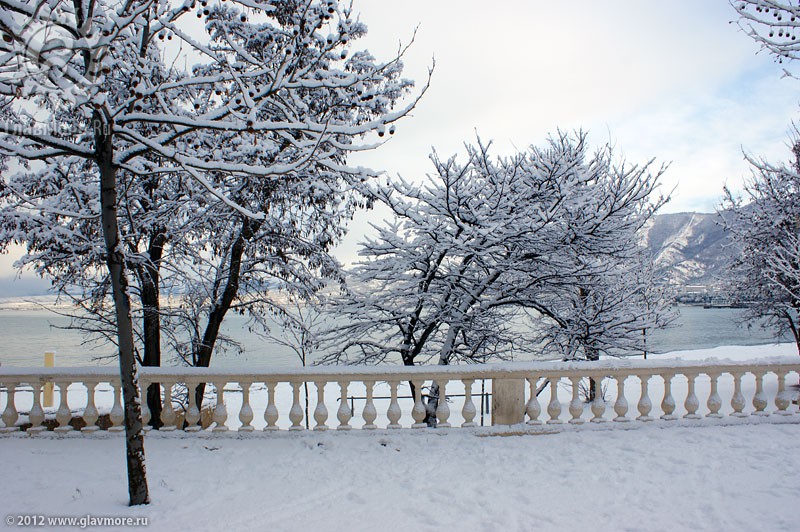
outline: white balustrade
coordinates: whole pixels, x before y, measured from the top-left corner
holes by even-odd
[[[580,397],[580,384],[583,378],[579,376],[570,377],[571,384],[572,396],[568,410],[572,417],[569,421],[570,424],[581,424],[585,421],[581,418],[584,408],[583,402]]]
[[[596,377],[592,380],[589,381],[594,383],[594,398],[592,402],[591,408],[593,415],[591,422],[596,423],[600,423],[605,421],[604,417],[605,410],[606,408],[601,387],[602,378]]]
[[[549,424],[561,424],[559,417],[561,413],[562,407],[558,397],[558,385],[560,381],[560,377],[552,377],[550,380],[550,401],[547,408],[547,411],[550,418],[547,422]]]
[[[254,418],[254,416],[250,402],[250,391],[251,383],[246,381],[241,383],[243,399],[241,408],[239,414],[239,419],[242,424],[238,430],[242,432],[252,432],[255,428],[250,424]]]
[[[715,373],[709,373],[708,375],[710,379],[710,392],[707,404],[709,411],[706,417],[717,418],[721,418],[722,416],[719,412],[722,405],[722,401],[718,391],[718,382],[719,374]]]
[[[529,400],[526,406],[526,413],[529,419],[528,419],[527,424],[532,425],[540,425],[542,422],[538,419],[541,413],[541,407],[539,403],[537,395],[538,389],[537,387],[539,379],[538,377],[526,377],[529,384]]]
[[[349,426],[349,421],[352,417],[352,412],[348,402],[348,393],[349,381],[339,383],[341,394],[339,407],[337,413],[337,418],[340,423],[336,430],[349,430],[353,427]]]
[[[325,395],[324,397],[325,382],[315,382],[317,393],[317,404],[314,413],[314,417],[316,424],[313,430],[321,431],[329,429],[326,424],[328,416],[328,411],[325,405]]]
[[[366,402],[362,413],[362,417],[365,423],[363,427],[365,429],[376,429],[375,421],[377,418],[377,411],[374,404],[373,394],[374,394],[374,381],[366,381],[365,383],[366,389]]]
[[[275,393],[276,383],[269,380],[266,384],[268,396],[268,404],[265,410],[264,417],[267,424],[264,430],[278,430],[277,422],[279,418],[279,413],[275,403]]]
[[[155,415],[147,409],[145,399],[149,383],[160,383],[163,390],[162,431],[181,429],[188,433],[200,431],[209,424],[196,399],[196,387],[208,387],[213,432],[293,429],[304,430],[305,410],[299,391],[310,383],[316,386],[316,404],[312,415],[316,430],[327,430],[329,412],[335,412],[339,431],[353,428],[378,429],[380,410],[389,429],[401,429],[404,414],[414,420],[411,428],[428,428],[429,414],[437,417],[436,427],[475,427],[477,411],[473,389],[476,380],[516,380],[529,383],[519,391],[528,395],[518,399],[531,431],[537,431],[537,425],[559,425],[564,407],[568,410],[572,426],[584,425],[586,405],[580,391],[581,383],[591,378],[591,422],[606,422],[606,404],[601,383],[616,382],[616,396],[611,407],[615,422],[632,422],[628,401],[636,400],[637,421],[675,420],[677,402],[681,401],[686,419],[744,417],[753,416],[751,422],[779,422],[779,417],[796,415],[795,393],[787,384],[788,378],[797,379],[800,369],[798,360],[771,360],[767,363],[747,362],[623,361],[607,360],[586,364],[553,362],[488,365],[412,367],[319,367],[277,371],[234,371],[180,368],[142,368],[140,386],[143,421]],[[90,435],[105,427],[106,411],[111,432],[125,430],[120,380],[113,368],[54,368],[32,369],[0,367],[0,434],[18,432],[21,425],[32,435],[50,428],[60,433],[73,432],[73,417],[83,418],[81,434]],[[41,396],[46,382],[54,382],[60,394],[57,410],[44,410]],[[399,389],[408,383],[413,391],[413,398],[400,397]],[[338,386],[338,397],[326,398],[325,389],[327,385]],[[539,402],[540,383],[549,388],[549,398]],[[463,384],[463,404],[455,399]],[[459,408],[452,411],[448,393]],[[429,411],[431,399],[436,402],[435,412]],[[653,394],[661,398],[660,404],[654,404]],[[564,378],[571,386],[559,387]],[[731,398],[728,409],[722,397]],[[545,406],[547,419],[540,419]],[[113,394],[104,393],[110,384]],[[177,417],[176,408],[186,415]]]
[[[185,414],[186,430],[188,432],[197,432],[203,429],[199,424],[201,418],[201,414],[199,406],[197,403],[197,387],[199,383],[194,381],[186,382],[187,390],[187,397],[188,407]],[[170,400],[170,409],[172,406]],[[164,407],[164,406],[162,406],[162,412]]]
[[[688,385],[687,396],[684,405],[687,412],[684,417],[688,419],[699,419],[700,417],[697,413],[700,404],[695,392],[695,388],[697,373],[688,373],[686,374]]]
[[[293,401],[289,413],[289,418],[292,423],[291,427],[288,429],[297,431],[305,429],[301,424],[304,418],[304,413],[300,403],[300,391],[301,383],[297,381],[291,383],[292,389],[292,397]]]
[[[617,378],[617,397],[614,405],[614,409],[616,416],[612,421],[619,422],[627,422],[631,420],[626,416],[629,407],[625,395],[624,388],[626,379],[625,375]]]
[[[99,413],[95,404],[95,391],[98,384],[97,382],[89,381],[85,383],[87,390],[87,405],[83,413],[83,419],[86,425],[80,430],[85,433],[90,433],[99,430],[99,427],[95,424],[99,418]],[[146,405],[146,400],[142,402]]]
[[[426,409],[422,399],[422,387],[424,383],[421,381],[413,381],[414,395],[414,405],[412,409],[412,417],[415,422],[411,427],[417,429],[424,428],[427,426],[424,421],[426,417]]]
[[[664,393],[661,405],[662,414],[661,419],[668,421],[672,421],[678,418],[673,414],[676,408],[676,403],[672,393],[672,380],[674,377],[674,373],[663,373],[662,378],[664,382]]]
[[[398,389],[399,383],[396,381],[389,382],[390,390],[390,403],[387,412],[387,417],[389,421],[387,428],[392,429],[398,429],[402,427],[399,422],[402,416],[402,411],[399,404],[398,397]]]
[[[172,398],[173,388],[174,384],[170,382],[164,382],[163,385],[164,389],[164,393],[161,416],[162,426],[159,430],[164,431],[169,431],[176,430],[177,415],[174,409]]]
[[[464,379],[463,381],[465,388],[465,394],[464,403],[462,409],[462,416],[464,420],[461,426],[465,428],[472,427],[476,425],[474,421],[473,421],[477,413],[477,410],[472,400],[472,386],[474,382],[474,379]]]

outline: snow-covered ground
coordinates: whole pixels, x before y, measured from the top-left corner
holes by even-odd
[[[28,437],[23,434],[0,437],[0,516],[147,516],[149,530],[399,530],[608,530],[799,530],[800,456],[795,447],[800,435],[800,414],[788,417],[748,418],[727,426],[711,425],[704,420],[689,428],[684,421],[587,426],[552,434],[492,433],[482,429],[269,433],[187,436],[181,433],[151,434],[145,440],[152,505],[128,509],[123,438],[114,434]],[[673,354],[685,359],[752,357],[761,353],[788,354],[788,347],[724,348],[702,352]]]
[[[5,515],[40,514],[51,516],[119,515],[148,517],[150,530],[399,531],[629,530],[668,531],[797,530],[800,457],[796,449],[800,426],[763,424],[722,427],[668,428],[651,425],[632,430],[564,432],[560,434],[482,437],[470,431],[410,431],[387,433],[310,433],[248,437],[148,437],[146,446],[152,505],[133,509],[127,508],[123,439],[114,437],[98,439],[6,438],[0,441],[2,451],[0,497]]]

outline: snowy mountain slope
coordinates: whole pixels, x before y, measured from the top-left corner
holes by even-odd
[[[647,227],[643,238],[646,245],[655,258],[656,263],[670,283],[678,286],[701,285],[713,285],[718,283],[730,251],[726,234],[719,224],[719,215],[715,213],[676,213],[657,215]]]

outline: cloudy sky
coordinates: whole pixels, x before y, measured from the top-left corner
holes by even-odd
[[[652,158],[671,165],[663,181],[663,192],[675,191],[663,212],[714,211],[725,183],[736,190],[749,172],[742,150],[778,161],[788,158],[787,138],[792,122],[799,118],[800,81],[781,77],[782,69],[735,25],[736,13],[726,0],[569,0],[551,1],[405,0],[398,2],[354,0],[370,34],[353,46],[368,49],[379,59],[387,59],[417,31],[415,41],[405,59],[406,77],[423,82],[434,57],[436,65],[429,89],[410,118],[399,123],[396,134],[381,148],[351,161],[409,179],[421,179],[431,168],[427,157],[433,146],[442,156],[461,152],[463,142],[474,140],[476,132],[485,140],[493,139],[497,155],[543,142],[550,131],[584,128],[592,145],[613,144],[618,155],[638,164]],[[378,212],[358,217],[339,253],[344,261],[350,260],[369,220],[381,216]],[[0,278],[10,276],[12,258],[0,256]],[[0,296],[16,291],[0,279]]]

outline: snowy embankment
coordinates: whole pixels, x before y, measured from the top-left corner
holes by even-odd
[[[714,426],[709,421],[673,422],[606,424],[550,434],[521,434],[518,430],[495,436],[484,429],[269,433],[187,436],[180,432],[148,435],[146,445],[152,505],[133,509],[127,507],[123,438],[114,434],[28,437],[22,434],[0,438],[0,499],[5,515],[87,516],[110,515],[148,517],[150,530],[351,530],[571,530],[590,527],[597,530],[796,530],[800,458],[795,448],[800,434],[800,415],[745,418],[728,426]],[[736,360],[791,354],[791,346],[764,346],[675,353],[654,360],[724,358]],[[720,393],[727,397],[731,393],[721,381]],[[798,382],[794,373],[789,384]]]

